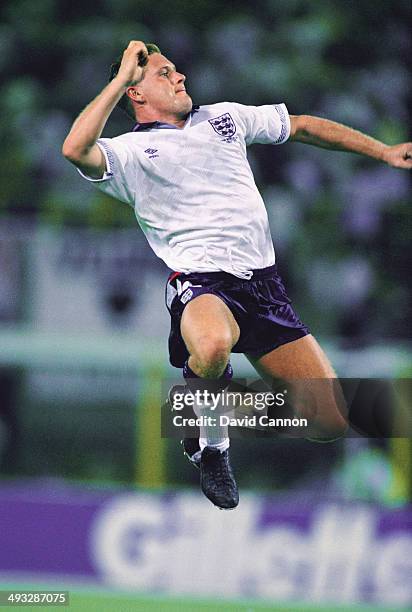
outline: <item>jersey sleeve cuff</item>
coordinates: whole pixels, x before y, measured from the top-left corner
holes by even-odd
[[[101,178],[95,178],[91,177],[83,172],[79,167],[77,170],[81,176],[90,182],[96,183],[106,181],[113,177],[115,169],[115,155],[110,147],[102,140],[98,140],[96,143],[99,147],[102,152],[105,159],[106,168]]]
[[[275,104],[274,107],[279,117],[281,125],[281,129],[280,133],[278,137],[274,142],[274,144],[281,144],[287,141],[290,135],[291,126],[290,125],[290,119],[288,111],[286,105],[282,103],[283,104]]]

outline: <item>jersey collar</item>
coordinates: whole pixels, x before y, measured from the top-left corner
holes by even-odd
[[[131,131],[135,132],[153,129],[176,129],[178,128],[174,125],[158,121],[142,123],[137,123]],[[192,107],[192,109],[188,115],[187,119],[193,115],[194,113],[198,111],[200,107],[198,105]]]

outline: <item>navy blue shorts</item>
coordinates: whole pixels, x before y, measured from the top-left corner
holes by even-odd
[[[240,328],[240,337],[231,352],[250,354],[256,356],[265,354],[282,345],[298,339],[310,333],[309,329],[301,322],[294,310],[275,265],[255,271],[251,280],[244,280],[225,272],[190,273],[186,274],[175,272],[170,274],[166,287],[166,304],[171,316],[171,329],[169,337],[169,354],[170,362],[173,366],[182,368],[189,355],[180,331],[182,313],[187,303],[202,294],[212,294],[217,296],[228,306]]]

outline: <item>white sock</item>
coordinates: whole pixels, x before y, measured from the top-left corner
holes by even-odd
[[[200,431],[199,444],[201,451],[207,446],[218,449],[222,452],[226,450],[229,446],[228,428],[227,425],[219,425],[218,423],[214,425],[202,425],[199,427]],[[217,420],[219,413],[219,409],[215,410],[211,409],[212,405],[204,402],[195,402],[194,403],[193,409],[197,417],[205,417],[210,416]]]
[[[210,447],[215,448],[223,452],[228,449],[230,445],[230,441],[229,437],[224,438],[223,440],[217,443],[214,441],[209,442],[208,439],[209,438],[201,437],[199,439],[199,445],[202,452],[206,446]]]

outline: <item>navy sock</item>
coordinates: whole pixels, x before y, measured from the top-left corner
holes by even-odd
[[[183,366],[183,376],[185,379],[189,388],[192,392],[196,392],[198,390],[202,391],[206,389],[212,393],[216,393],[225,389],[229,386],[230,382],[233,377],[233,369],[229,361],[224,371],[220,377],[216,379],[210,379],[202,378],[195,374],[188,364],[188,359]]]

